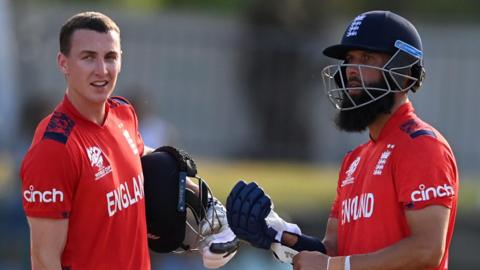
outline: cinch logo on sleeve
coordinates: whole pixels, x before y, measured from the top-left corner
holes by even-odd
[[[48,203],[63,202],[64,198],[63,192],[58,190],[54,188],[52,190],[42,191],[35,190],[34,186],[30,184],[29,189],[28,189],[23,192],[23,196],[27,202],[32,203],[37,202],[44,203]]]
[[[449,197],[454,195],[454,191],[453,187],[446,184],[434,187],[432,187],[426,188],[425,184],[420,184],[419,186],[419,190],[416,190],[411,193],[411,200],[414,202],[427,201],[433,198],[436,198]]]

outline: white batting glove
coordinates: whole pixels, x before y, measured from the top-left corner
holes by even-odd
[[[203,264],[206,268],[215,269],[223,266],[229,262],[236,254],[239,244],[237,238],[230,228],[229,228],[226,216],[226,210],[220,202],[214,198],[210,198],[209,205],[207,209],[206,217],[201,221],[201,234],[206,237],[200,242],[200,251],[202,255]]]
[[[278,233],[275,235],[275,239],[277,242],[272,243],[270,248],[274,255],[274,257],[283,263],[291,264],[293,257],[299,252],[291,248],[281,244],[283,232],[287,232],[298,235],[301,235],[302,233],[298,225],[284,221],[273,209],[274,207],[272,203],[270,214],[265,218],[265,219],[268,226],[274,229]]]
[[[285,263],[292,264],[293,257],[299,253],[299,252],[291,248],[281,244],[282,243],[272,243],[271,248],[275,258],[279,260],[280,262]]]
[[[288,232],[293,234],[300,235],[302,234],[300,228],[295,224],[284,221],[273,209],[274,208],[273,203],[269,214],[265,219],[266,222],[268,227],[273,228],[277,233],[275,236],[275,240],[279,242],[281,242],[281,237],[282,239],[283,232]]]

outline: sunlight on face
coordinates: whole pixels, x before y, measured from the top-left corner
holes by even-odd
[[[106,33],[102,33],[91,30],[80,29],[75,31],[71,39],[71,48],[68,55],[59,54],[59,64],[66,77],[69,95],[69,98],[78,99],[88,103],[101,103],[105,102],[114,90],[118,75],[121,69],[121,56],[120,37],[118,33],[114,31],[110,31]]]
[[[347,83],[349,87],[362,87],[362,78],[366,85],[378,82],[382,79],[382,75],[381,71],[373,68],[352,66],[348,66],[346,69]],[[383,53],[379,53],[371,52],[360,50],[352,50],[347,53],[345,60],[345,64],[351,64],[371,66],[378,67],[383,67],[388,60],[391,56],[387,54]],[[353,90],[353,92],[348,91],[351,94],[359,94],[362,90]]]

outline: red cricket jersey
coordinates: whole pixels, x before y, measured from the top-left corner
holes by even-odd
[[[144,145],[138,130],[137,118],[133,108],[127,101],[119,97],[109,98],[106,107],[106,119],[102,127],[83,118],[66,96],[53,113],[41,121],[36,130],[32,144],[23,161],[20,172],[22,181],[23,205],[26,216],[57,219],[69,218],[67,242],[61,257],[62,268],[72,270],[115,269],[150,270],[150,260],[148,250],[144,200],[143,177],[140,159]]]
[[[391,117],[383,128],[377,141],[371,140],[365,144],[361,145],[345,156],[340,171],[336,198],[333,204],[330,216],[338,219],[338,256],[347,255],[369,253],[391,245],[403,238],[408,237],[410,233],[406,218],[405,211],[420,209],[430,205],[442,205],[451,209],[446,242],[446,250],[441,263],[437,269],[448,269],[448,251],[451,241],[456,214],[457,205],[458,183],[459,179],[455,159],[451,149],[447,142],[440,133],[415,115],[411,102],[401,106]]]

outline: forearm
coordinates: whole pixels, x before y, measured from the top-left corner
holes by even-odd
[[[443,251],[441,250],[436,250],[428,243],[413,237],[409,237],[399,241],[395,244],[373,253],[357,255],[351,256],[351,270],[371,270],[380,269],[384,270],[403,269],[426,269],[435,268],[441,262]]]
[[[337,256],[337,248],[336,243],[331,242],[333,241],[328,241],[327,239],[323,239],[322,242],[324,245],[327,251],[327,255],[332,256]]]
[[[62,270],[60,256],[39,251],[33,251],[32,249],[32,255],[31,260],[32,266],[32,270]]]
[[[30,228],[31,257],[32,267],[33,270],[61,270],[61,258],[66,242],[68,230],[68,219],[61,219],[61,220],[41,218],[35,218],[27,217]]]

